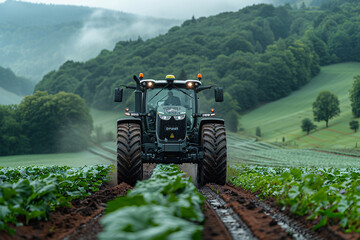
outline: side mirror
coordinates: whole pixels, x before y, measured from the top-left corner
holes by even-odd
[[[223,89],[221,88],[215,88],[215,101],[218,102],[223,102],[224,100]]]
[[[115,91],[114,102],[122,102],[123,94],[123,89],[121,88],[115,88]]]

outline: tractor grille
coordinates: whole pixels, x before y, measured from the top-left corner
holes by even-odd
[[[161,140],[165,140],[165,138],[169,141],[181,141],[185,139],[186,135],[186,118],[182,120],[175,120],[172,116],[170,120],[161,120],[158,115],[157,118],[157,124],[156,128],[157,130],[158,136]]]

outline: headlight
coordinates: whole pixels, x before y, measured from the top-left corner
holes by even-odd
[[[174,116],[175,120],[183,120],[185,118],[186,114],[181,114],[183,115]]]
[[[170,120],[171,116],[170,116],[159,114],[160,119],[165,120]]]

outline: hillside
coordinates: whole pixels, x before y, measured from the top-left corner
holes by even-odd
[[[281,41],[281,47],[274,46],[272,51],[264,51],[268,46],[273,44],[281,38],[286,38],[291,34],[292,10],[285,7],[276,8],[270,5],[262,4],[241,9],[237,12],[229,12],[206,18],[192,19],[185,21],[182,25],[171,28],[168,33],[149,40],[121,41],[117,43],[114,51],[102,51],[97,57],[86,62],[77,62],[69,61],[65,63],[56,71],[48,73],[36,87],[37,90],[45,90],[50,92],[67,91],[74,92],[82,96],[90,106],[104,110],[112,109],[117,106],[113,104],[112,94],[114,87],[128,82],[135,73],[143,72],[146,78],[160,79],[170,73],[178,75],[183,69],[189,78],[195,78],[199,70],[203,73],[204,81],[208,84],[216,84],[224,86],[228,91],[226,108],[218,108],[223,114],[232,110],[246,109],[255,105],[260,101],[267,100],[274,100],[287,95],[293,90],[306,83],[319,70],[319,63],[311,46],[304,46],[302,41],[297,42],[291,38],[287,42]],[[309,18],[318,13],[294,11],[294,15],[301,14],[305,18]],[[271,79],[264,78],[271,73],[276,76],[276,82]],[[287,59],[287,54],[293,54],[293,59]],[[231,95],[235,100],[231,105]],[[131,105],[131,98],[126,104]],[[305,59],[299,56],[305,54]],[[275,72],[279,69],[284,72]]]
[[[322,67],[319,75],[314,78],[311,82],[299,90],[294,92],[289,96],[263,106],[242,116],[241,121],[241,126],[247,134],[255,135],[255,128],[259,126],[261,129],[263,141],[277,142],[280,143],[284,136],[288,145],[311,148],[353,148],[358,141],[360,145],[360,133],[353,133],[349,128],[349,123],[352,118],[349,97],[349,90],[352,85],[354,76],[360,74],[360,63],[343,63]],[[300,128],[302,119],[307,118],[313,119],[312,104],[320,91],[328,90],[338,96],[340,103],[340,108],[341,112],[340,116],[330,120],[328,129],[325,129],[325,122],[314,122],[319,127],[316,131],[307,136]]]
[[[134,74],[143,72],[146,78],[161,78],[170,73],[178,75],[183,69],[189,78],[194,78],[200,69],[207,84],[216,84],[224,87],[227,93],[225,106],[217,107],[219,115],[224,115],[228,119],[239,112],[256,107],[259,103],[273,101],[287,96],[293,91],[308,83],[312,77],[317,75],[320,65],[350,61],[360,61],[360,47],[357,43],[359,26],[359,3],[344,0],[338,9],[292,9],[288,6],[276,7],[264,4],[247,7],[236,12],[228,12],[209,17],[195,18],[185,21],[182,25],[171,28],[168,33],[149,40],[119,41],[113,51],[103,51],[95,58],[85,62],[67,61],[58,70],[48,73],[36,87],[37,90],[44,90],[54,93],[60,91],[75,92],[84,98],[89,106],[103,110],[108,110],[117,107],[131,106],[132,98],[122,105],[114,105],[112,97],[113,89],[120,84],[128,83]]]
[[[147,17],[147,18],[121,12],[84,7],[38,4],[9,0],[0,4],[0,66],[9,67],[18,75],[26,77],[38,82],[45,73],[57,68],[68,59],[83,60],[95,57],[103,48],[112,49],[117,41],[121,40],[136,39],[140,36],[145,39],[156,36],[162,33],[180,22],[176,20],[160,19]]]
[[[4,68],[0,66],[0,87],[6,90],[16,94],[20,96],[23,96],[32,93],[35,83],[31,82],[30,80],[23,77],[16,76],[12,70],[8,68]]]

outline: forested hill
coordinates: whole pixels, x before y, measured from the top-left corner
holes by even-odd
[[[334,7],[312,9],[291,9],[289,5],[277,7],[264,4],[247,7],[236,12],[229,12],[206,18],[192,19],[186,21],[179,27],[173,27],[165,34],[149,40],[125,41],[118,42],[113,51],[103,50],[97,57],[86,62],[77,62],[69,61],[63,64],[59,70],[48,73],[36,87],[36,90],[44,90],[54,93],[61,91],[74,92],[84,97],[89,105],[101,109],[110,109],[114,107],[112,96],[113,89],[116,85],[132,82],[132,75],[143,71],[145,78],[161,78],[170,73],[178,75],[183,69],[189,78],[195,78],[200,68],[206,83],[215,83],[224,87],[227,93],[225,98],[228,103],[222,105],[223,111],[230,114],[231,110],[238,109],[246,110],[255,106],[260,102],[271,101],[286,96],[306,83],[319,72],[320,65],[348,61],[360,61],[360,23],[360,2],[351,0],[342,0]]]
[[[12,0],[8,0],[0,5],[0,66],[11,68],[17,75],[23,76],[37,82],[41,80],[44,75],[50,71],[57,68],[68,59],[85,60],[96,56],[101,49],[112,49],[115,43],[121,40],[136,39],[140,36],[147,38],[157,36],[161,33],[165,33],[171,27],[182,22],[178,20],[174,20],[145,17],[127,13],[95,8],[31,3]]]
[[[35,84],[31,81],[28,79],[21,77],[16,76],[11,69],[7,68],[6,69],[0,66],[0,88],[4,89],[19,96],[24,96],[32,93],[32,89],[33,89]],[[0,100],[0,104],[2,104],[1,102]]]

